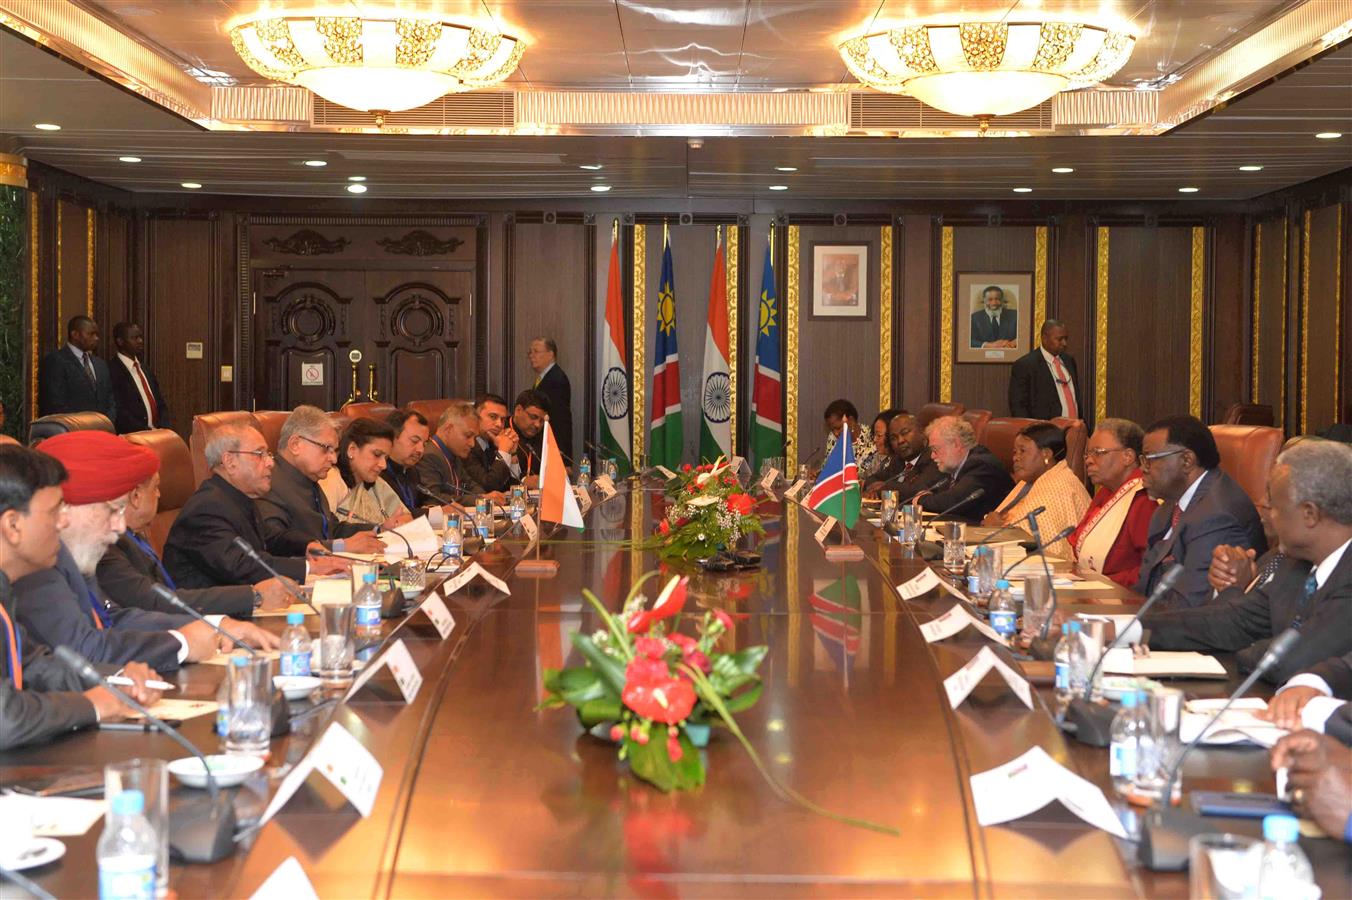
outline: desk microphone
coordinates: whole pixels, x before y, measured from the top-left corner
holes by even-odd
[[[1036,543],[1033,550],[1023,558],[1011,563],[1001,574],[998,578],[1006,578],[1013,569],[1026,562],[1028,558],[1045,553],[1046,549],[1069,536],[1074,530],[1074,526],[1068,526],[1046,541]]]
[[[416,555],[413,550],[411,543],[403,534],[396,529],[390,529],[382,532],[378,525],[375,529],[375,533],[378,538],[384,535],[392,535],[398,537],[404,544],[407,550],[407,558],[416,559]]]
[[[1004,525],[998,528],[979,541],[975,542],[972,546],[981,546],[992,542],[996,536],[1004,532],[1014,530],[1018,527],[1018,523],[1022,522],[1026,519],[1034,518],[1041,513],[1045,511],[1045,506],[1036,508],[1021,518],[1014,523]]]
[[[1044,574],[1048,582],[1051,601],[1047,616],[1037,636],[1030,644],[1029,653],[1036,659],[1052,659],[1055,641],[1048,639],[1048,630],[1059,604],[1055,583],[1046,558],[1045,553],[1049,547],[1073,534],[1075,526],[1068,526],[1046,541],[1042,540],[1035,515],[1027,518],[1036,544],[1029,556],[1036,556],[1040,557]],[[1007,577],[1010,571],[1027,560],[1026,556],[1010,565],[1000,577]],[[1025,580],[1025,597],[1027,589]]]
[[[800,469],[804,466],[811,467],[811,463],[824,448],[824,445],[819,445],[807,458],[807,459],[800,462]]]
[[[1188,866],[1190,838],[1197,834],[1217,831],[1215,822],[1170,806],[1173,790],[1185,759],[1202,740],[1208,731],[1241,695],[1246,693],[1263,674],[1282,659],[1300,639],[1298,628],[1288,628],[1273,639],[1256,667],[1230,696],[1222,707],[1210,716],[1205,725],[1183,749],[1170,767],[1161,798],[1143,816],[1138,854],[1139,861],[1153,871],[1180,871]]]
[[[1073,730],[1076,738],[1079,742],[1098,747],[1107,747],[1110,743],[1112,722],[1116,712],[1114,707],[1092,702],[1093,683],[1109,652],[1123,641],[1133,625],[1141,620],[1153,605],[1169,593],[1184,571],[1181,565],[1176,564],[1167,569],[1155,589],[1133,617],[1101,651],[1091,671],[1082,697],[1072,699],[1066,709],[1061,725],[1067,731]]]
[[[438,505],[445,506],[455,506],[463,511],[464,507],[457,501],[452,500],[420,484],[415,486],[415,490],[424,497],[435,501]]]
[[[127,694],[103,678],[83,656],[65,645],[54,648],[54,654],[87,684],[101,686],[198,759],[202,766],[209,792],[208,798],[189,800],[178,804],[169,814],[169,845],[178,857],[189,862],[216,862],[234,852],[233,837],[236,821],[233,802],[229,796],[223,796],[205,757],[197,747]]]
[[[281,574],[258,553],[256,549],[240,536],[232,538],[232,543],[253,561],[259,565],[285,586],[289,584],[297,587],[295,591],[288,591],[292,597],[309,606],[317,616],[318,610],[308,601],[304,600],[299,592],[299,588],[293,580]],[[332,551],[324,550],[327,554],[332,555]]]

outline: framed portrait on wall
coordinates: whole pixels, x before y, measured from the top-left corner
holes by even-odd
[[[868,244],[817,242],[812,245],[812,303],[810,315],[814,318],[868,318]]]
[[[1033,289],[1031,272],[1015,273],[974,272],[958,274],[955,301],[956,362],[961,363],[1011,363],[1033,347],[1031,334]]]

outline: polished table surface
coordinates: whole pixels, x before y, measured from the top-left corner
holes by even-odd
[[[333,715],[368,747],[385,769],[374,812],[364,820],[317,776],[233,858],[210,866],[174,866],[171,885],[183,896],[248,896],[286,857],[297,857],[322,897],[614,895],[677,896],[1187,896],[1186,876],[1146,873],[1134,863],[1133,847],[1083,823],[1056,804],[1018,823],[983,829],[975,820],[968,778],[1037,746],[1109,792],[1105,751],[1069,742],[1056,728],[1041,691],[1031,712],[997,679],[987,678],[958,710],[950,710],[941,682],[985,644],[971,628],[941,643],[925,644],[918,626],[953,605],[949,595],[936,592],[906,603],[893,588],[926,566],[862,521],[854,535],[867,557],[857,562],[828,562],[812,536],[817,521],[795,504],[763,503],[767,532],[759,570],[723,575],[692,572],[689,605],[725,609],[736,616],[735,646],[767,643],[764,696],[737,720],[777,778],[834,812],[895,826],[900,837],[854,828],[780,801],[733,737],[717,731],[706,752],[708,782],[698,791],[666,795],[631,776],[611,745],[583,733],[570,709],[537,711],[543,669],[578,662],[567,636],[601,624],[580,593],[587,586],[614,610],[635,576],[658,566],[652,556],[623,543],[651,529],[653,492],[620,495],[592,509],[583,532],[557,533],[542,549],[560,563],[556,577],[539,579],[512,573],[525,543],[505,537],[478,558],[509,581],[509,598],[477,583],[448,599],[457,627],[444,642],[420,614],[395,626],[421,669],[425,685],[408,707],[384,675]],[[41,748],[0,755],[0,781],[12,781],[27,766],[83,765],[135,755],[182,756],[166,737],[86,731]],[[1186,788],[1272,790],[1264,750],[1244,748],[1198,751],[1185,766]],[[59,897],[94,894],[97,827],[71,840],[66,860],[33,873],[36,881]],[[269,782],[240,794],[241,818],[248,817],[329,720],[321,713],[301,733],[273,744]],[[1347,852],[1341,843],[1306,840],[1327,897],[1352,895]],[[1128,612],[1139,600],[1107,584],[1062,600],[1078,610],[1114,605]],[[221,669],[196,665],[180,675],[184,696],[212,697]],[[210,752],[216,747],[209,717],[186,722],[182,731]],[[1190,695],[1215,696],[1227,688],[1219,682],[1185,682]],[[1247,830],[1255,824],[1226,820],[1217,830]]]

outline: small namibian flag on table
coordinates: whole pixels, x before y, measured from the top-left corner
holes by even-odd
[[[834,517],[848,529],[853,527],[858,518],[861,505],[860,483],[849,428],[846,423],[835,446],[825,461],[815,484],[808,496],[805,505],[818,513]]]

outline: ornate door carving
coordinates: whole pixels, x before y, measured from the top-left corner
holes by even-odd
[[[399,406],[413,400],[467,395],[471,390],[472,366],[470,314],[472,280],[468,273],[450,272],[401,273],[375,272],[368,274],[368,284],[377,289],[373,297],[377,318],[375,341],[383,398]],[[379,291],[396,278],[400,282]]]
[[[306,402],[329,410],[337,408],[348,396],[351,386],[346,355],[352,344],[351,335],[363,331],[360,306],[355,305],[351,272],[293,272],[266,270],[259,273],[255,322],[261,339],[258,343],[260,357],[256,362],[256,399],[258,408],[289,409]]]

